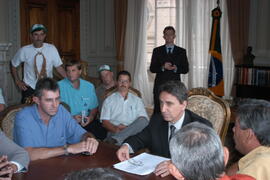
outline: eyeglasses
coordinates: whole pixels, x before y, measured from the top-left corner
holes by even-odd
[[[133,165],[136,166],[143,166],[143,162],[139,160],[132,159],[128,159],[128,162]]]
[[[126,84],[129,83],[129,80],[118,80],[118,82],[122,84]]]

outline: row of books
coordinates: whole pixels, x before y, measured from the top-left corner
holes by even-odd
[[[247,67],[236,67],[236,84],[241,85],[245,85],[262,86],[270,86],[270,69],[263,69]]]

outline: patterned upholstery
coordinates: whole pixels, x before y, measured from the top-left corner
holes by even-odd
[[[11,139],[13,139],[13,129],[15,117],[17,112],[18,112],[25,106],[27,105],[25,104],[20,104],[22,105],[17,105],[8,107],[5,111],[4,114],[5,114],[2,119],[1,122],[1,127],[6,136],[10,138]]]
[[[1,116],[3,117],[0,122],[1,122],[1,128],[8,138],[13,139],[13,130],[15,117],[17,112],[18,112],[23,108],[26,106],[32,105],[33,103],[32,101],[31,104],[22,104],[8,107],[3,113],[5,115]],[[66,103],[62,102],[61,103],[70,113],[70,108]]]
[[[227,131],[230,119],[230,111],[229,104],[221,98],[217,97],[214,93],[209,90],[205,88],[194,88],[189,91],[188,104],[187,109],[188,109],[205,118],[212,122],[214,128],[220,136],[223,143],[224,143],[225,138]]]
[[[117,91],[117,87],[115,86],[113,87],[109,88],[111,89],[106,90],[104,97],[104,99],[105,99],[112,94]],[[129,90],[129,92],[141,98],[141,92],[138,90],[132,87],[130,87]]]

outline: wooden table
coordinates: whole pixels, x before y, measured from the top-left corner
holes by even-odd
[[[87,168],[106,167],[112,167],[113,164],[119,162],[116,156],[116,152],[119,147],[100,142],[98,150],[94,155],[89,156],[81,155],[74,155],[62,156],[48,159],[44,160],[39,160],[31,162],[27,173],[23,173],[15,174],[12,179],[15,180],[63,180],[65,176],[68,172],[79,170]],[[113,169],[119,173],[128,180],[171,180],[175,179],[172,176],[168,176],[164,178],[157,177],[152,173],[148,175],[144,176],[140,176],[127,173]]]

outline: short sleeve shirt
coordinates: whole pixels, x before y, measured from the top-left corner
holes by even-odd
[[[15,120],[14,127],[14,141],[19,145],[23,147],[57,147],[62,146],[66,144],[72,144],[80,142],[83,135],[86,131],[74,120],[69,112],[61,105],[59,105],[58,111],[56,115],[52,116],[50,120],[48,125],[44,124],[38,112],[37,105],[26,107],[17,113]]]
[[[126,126],[130,125],[131,123],[141,116],[148,118],[142,99],[136,96],[131,93],[128,93],[128,96],[126,100],[118,92],[116,92],[106,98],[103,104],[100,119],[103,120],[109,120],[112,124],[118,126],[116,125],[122,124]]]
[[[66,78],[58,82],[60,89],[60,96],[61,100],[70,106],[72,115],[80,115],[82,110],[86,110],[86,112],[90,111],[93,109],[98,107],[98,102],[97,97],[95,91],[94,85],[91,83],[82,79],[80,79],[80,85],[79,89],[74,88],[71,82]]]
[[[18,50],[18,51],[15,55],[11,61],[11,62],[14,67],[18,67],[23,61],[24,63],[24,77],[23,81],[27,84],[32,88],[35,89],[35,87],[37,80],[34,68],[34,57],[36,56],[37,68],[38,72],[40,72],[42,67],[43,61],[43,57],[42,55],[35,55],[39,52],[40,52],[45,56],[46,60],[46,68],[47,76],[49,77],[53,77],[53,67],[57,67],[61,65],[62,63],[58,52],[54,45],[46,43],[43,43],[43,46],[40,48],[35,48],[32,44],[25,46]]]

